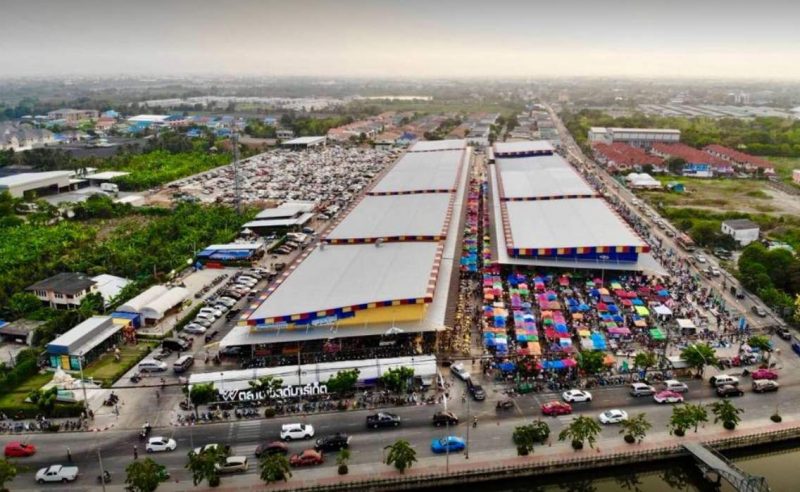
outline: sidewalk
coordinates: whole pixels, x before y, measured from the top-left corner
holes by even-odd
[[[487,469],[525,465],[543,465],[549,462],[569,460],[573,466],[580,459],[594,460],[605,457],[610,458],[621,453],[642,452],[677,448],[685,442],[707,442],[722,439],[796,428],[800,425],[800,414],[783,415],[783,422],[778,424],[762,419],[743,423],[733,431],[724,430],[721,425],[707,424],[696,433],[688,431],[685,437],[680,438],[663,431],[649,434],[641,444],[627,444],[620,438],[600,438],[593,449],[587,447],[580,451],[572,451],[568,443],[557,441],[557,436],[552,436],[552,444],[536,447],[532,455],[523,457],[517,456],[515,448],[509,439],[508,447],[500,450],[472,453],[467,460],[462,453],[450,455],[449,469],[445,464],[446,458],[442,456],[423,457],[402,475],[393,468],[379,462],[359,465],[351,465],[349,475],[339,476],[335,466],[295,470],[294,475],[288,481],[265,486],[256,474],[223,477],[221,486],[215,489],[201,486],[195,488],[190,481],[178,483],[165,483],[159,489],[174,491],[221,490],[232,491],[265,488],[272,490],[290,490],[308,487],[332,485],[350,482],[361,482],[370,480],[445,474],[469,470]]]

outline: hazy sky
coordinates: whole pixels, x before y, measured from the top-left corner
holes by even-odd
[[[3,21],[0,30],[0,76],[100,74],[172,74],[291,75],[418,77],[556,76],[567,75],[768,78],[800,80],[800,0],[555,0],[499,1],[487,0],[327,1],[287,0],[0,0]]]

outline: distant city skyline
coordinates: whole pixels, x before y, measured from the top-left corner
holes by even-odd
[[[136,2],[87,0],[5,0],[4,27],[0,32],[0,77],[66,75],[183,75],[188,74],[359,77],[543,77],[570,76],[765,79],[800,80],[800,2],[723,0],[651,2],[626,0],[541,2],[537,0],[486,2],[426,0],[389,1],[233,0],[141,0]]]

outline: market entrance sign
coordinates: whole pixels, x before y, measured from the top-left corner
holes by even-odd
[[[243,390],[221,391],[219,393],[222,401],[230,402],[241,401],[260,401],[264,400],[308,396],[323,394],[327,394],[328,390],[326,385],[316,382],[298,386],[291,386],[268,391]]]

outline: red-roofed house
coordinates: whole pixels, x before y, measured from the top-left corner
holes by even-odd
[[[758,169],[762,169],[765,175],[771,175],[775,174],[774,167],[772,163],[764,159],[741,152],[730,148],[715,144],[705,146],[704,151],[711,155],[732,163],[737,167],[747,172],[752,173],[757,172]]]
[[[664,160],[658,157],[648,154],[642,149],[618,142],[610,144],[595,142],[593,145],[594,154],[597,161],[604,165],[611,171],[627,171],[635,168],[640,169],[644,166],[648,165],[653,166],[654,171],[664,171],[663,164]]]
[[[674,158],[680,158],[686,161],[687,165],[691,166],[704,165],[710,166],[714,174],[719,175],[726,175],[733,174],[734,168],[732,163],[710,154],[681,143],[672,144],[654,143],[651,148],[651,153],[665,159]]]

